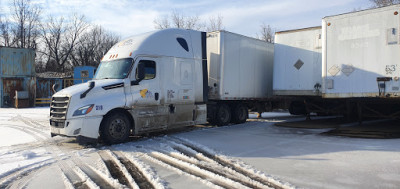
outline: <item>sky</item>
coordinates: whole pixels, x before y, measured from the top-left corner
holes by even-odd
[[[203,21],[208,21],[210,17],[222,16],[223,20],[224,29],[228,31],[252,37],[255,37],[260,31],[260,26],[264,23],[278,31],[285,30],[316,26],[321,24],[321,18],[327,16],[350,12],[356,9],[364,9],[371,6],[370,0],[204,0],[200,1],[182,0],[30,0],[35,4],[40,5],[43,9],[43,16],[48,15],[62,15],[66,16],[73,13],[84,14],[89,22],[100,25],[124,38],[133,35],[155,30],[153,21],[157,18],[161,18],[171,14],[172,11],[176,11],[186,16],[197,16]],[[0,0],[0,13],[4,15],[9,11],[8,5],[13,0]]]

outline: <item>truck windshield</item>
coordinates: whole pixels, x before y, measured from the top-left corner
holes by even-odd
[[[115,60],[107,61],[102,61],[100,64],[94,77],[94,79],[122,79],[127,77],[131,68],[133,60],[132,58],[128,58],[124,59]]]

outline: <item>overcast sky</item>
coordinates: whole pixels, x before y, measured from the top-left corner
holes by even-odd
[[[67,15],[75,12],[85,15],[91,23],[99,24],[105,28],[118,34],[124,38],[133,35],[149,31],[154,30],[154,19],[168,15],[174,10],[187,16],[197,16],[204,21],[208,20],[210,16],[222,15],[225,30],[249,36],[255,37],[260,30],[260,26],[263,22],[270,25],[277,30],[295,29],[320,25],[323,17],[352,11],[355,9],[363,9],[371,6],[370,0],[203,0],[199,1],[183,0],[32,0],[35,4],[39,4],[43,9],[43,13],[55,15]],[[1,13],[3,14],[9,11],[8,5],[12,0],[0,0]]]

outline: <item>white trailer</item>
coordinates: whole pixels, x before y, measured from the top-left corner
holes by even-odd
[[[225,125],[229,123],[229,119],[226,115],[229,109],[231,113],[231,122],[236,123],[240,123],[245,122],[248,114],[248,107],[258,112],[265,111],[270,108],[272,101],[272,83],[273,61],[274,45],[264,41],[224,31],[207,32],[207,47],[209,98],[208,109],[208,117],[210,122],[219,125]]]
[[[290,102],[289,111],[292,114],[298,115],[307,113],[304,103],[304,99],[319,99],[321,96],[322,76],[321,78],[322,58],[321,50],[322,46],[321,33],[322,31],[320,26],[316,27],[312,27],[285,31],[276,32],[275,37],[273,81],[273,94],[286,99],[284,100]]]
[[[314,27],[292,30],[276,32],[274,43],[275,47],[274,52],[273,91],[274,95],[283,96],[321,96],[321,90],[322,80],[321,73],[322,67],[321,50],[322,46],[321,33],[321,28],[319,25],[318,27]]]
[[[399,26],[400,22],[399,18],[400,4],[391,6],[326,17],[322,20],[323,32],[323,67],[322,71],[323,83],[323,97],[328,98],[387,97],[400,97],[400,83],[399,79],[400,73],[400,55]]]
[[[80,139],[96,140],[100,138],[107,143],[117,143],[126,141],[130,134],[135,135],[174,128],[206,123],[207,119],[212,123],[222,125],[245,122],[248,116],[248,108],[255,107],[263,107],[271,96],[273,45],[262,41],[223,31],[208,33],[190,30],[174,29],[166,29],[130,37],[114,45],[103,58],[97,70],[94,80],[86,83],[73,86],[60,91],[53,95],[51,105],[50,114],[51,134],[76,137]]]
[[[398,60],[400,59],[400,47],[399,34],[400,18],[399,20],[400,5],[394,5],[385,7],[372,9],[332,16],[325,17],[322,21],[322,93],[324,109],[339,113],[346,114],[350,116],[353,114],[358,115],[360,121],[365,117],[379,117],[400,118],[400,69]],[[317,109],[321,109],[322,106],[308,106],[308,110]]]
[[[295,33],[289,32],[277,33],[276,38],[274,74],[274,94],[278,95],[295,96],[289,109],[292,114],[309,114],[313,112],[325,114],[342,114],[351,117],[358,116],[360,122],[363,117],[379,117],[400,118],[400,68],[398,62],[400,55],[399,26],[400,22],[399,17],[400,5],[391,6],[325,17],[322,21],[322,62],[311,58],[313,54],[318,56],[318,52],[315,48],[319,42],[312,36],[312,32],[301,30]],[[314,60],[314,71],[310,68],[300,72],[306,64],[302,61],[307,54],[310,61]],[[304,44],[301,39],[308,39],[309,44],[314,44],[309,46],[297,44]],[[313,94],[310,86],[322,80],[322,86],[315,84]],[[294,63],[295,59],[300,60]],[[296,68],[300,68],[297,73]]]
[[[274,44],[256,39],[224,31],[218,31],[207,33],[207,52],[209,79],[208,83],[210,88],[209,99],[212,100],[236,100],[259,99],[265,99],[272,96],[272,80],[273,62]]]

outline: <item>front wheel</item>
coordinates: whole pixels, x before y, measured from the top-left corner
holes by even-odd
[[[101,136],[105,143],[109,144],[113,144],[125,142],[129,138],[131,125],[129,120],[126,115],[125,115],[121,113],[114,113],[110,115],[107,115],[102,123],[101,132]]]

